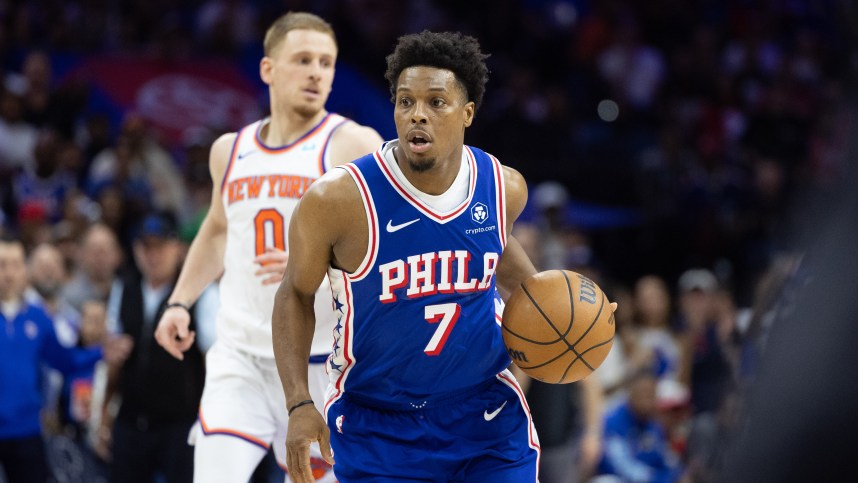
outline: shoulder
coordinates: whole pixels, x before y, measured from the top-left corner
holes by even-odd
[[[215,140],[211,146],[209,159],[210,165],[210,169],[213,175],[217,175],[217,179],[222,179],[224,173],[229,163],[230,159],[237,137],[237,132],[230,132],[222,135]]]
[[[359,124],[351,120],[347,120],[335,130],[331,138],[331,158],[332,165],[340,165],[348,162],[375,151],[383,142],[383,140],[376,130],[370,127]]]

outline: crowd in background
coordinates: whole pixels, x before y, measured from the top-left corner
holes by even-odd
[[[222,126],[188,126],[178,143],[167,144],[139,113],[128,111],[119,123],[87,108],[88,85],[55,77],[52,62],[63,54],[132,53],[173,61],[201,57],[226,57],[254,63],[261,57],[261,34],[272,18],[289,9],[314,11],[333,22],[340,46],[340,58],[383,91],[384,60],[399,34],[423,29],[460,30],[478,37],[492,71],[484,103],[465,139],[522,172],[531,185],[529,206],[515,233],[540,270],[564,268],[590,275],[618,303],[616,340],[609,358],[596,373],[603,394],[600,460],[590,462],[586,472],[619,475],[629,481],[712,481],[723,461],[722,449],[735,437],[743,399],[773,320],[784,307],[784,294],[801,279],[801,254],[793,236],[802,220],[797,200],[833,191],[846,168],[849,130],[855,114],[848,110],[847,78],[857,61],[850,47],[858,30],[858,9],[841,0],[499,0],[491,2],[335,0],[274,2],[222,0],[157,1],[47,0],[0,3],[0,230],[23,241],[29,268],[29,295],[51,314],[61,344],[89,346],[109,324],[106,306],[117,278],[140,271],[133,247],[139,222],[154,212],[167,212],[182,226],[176,233],[189,243],[209,203],[208,149]],[[70,396],[48,395],[57,420],[69,425],[83,409],[56,404]],[[629,219],[597,222],[587,215],[592,207],[630,209]],[[559,404],[543,406],[575,416],[582,411],[576,394],[561,393]],[[555,444],[574,446],[583,425],[572,422]],[[101,459],[110,456],[96,435],[88,441]],[[45,432],[61,433],[63,424],[51,422]]]

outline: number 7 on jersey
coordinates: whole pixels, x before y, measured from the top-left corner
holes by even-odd
[[[427,322],[434,324],[439,324],[432,337],[424,350],[425,353],[430,356],[437,356],[442,351],[448,337],[459,317],[461,309],[459,305],[455,303],[448,303],[444,304],[430,305],[425,307],[424,315]]]

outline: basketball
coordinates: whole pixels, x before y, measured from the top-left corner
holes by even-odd
[[[506,304],[502,319],[502,334],[508,352],[514,363],[531,377],[547,383],[562,384],[574,382],[586,377],[604,361],[611,349],[615,332],[615,323],[613,309],[603,291],[590,279],[578,273],[564,270],[553,270],[537,273],[529,278],[513,292]]]

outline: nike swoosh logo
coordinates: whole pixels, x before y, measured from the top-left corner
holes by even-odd
[[[404,228],[410,225],[419,221],[419,218],[401,224],[395,225],[392,224],[392,220],[389,221],[386,227],[387,232],[392,233]]]
[[[507,402],[508,401],[504,401],[502,405],[493,411],[488,413],[487,409],[484,413],[484,417],[485,421],[490,421],[494,419],[505,406]]]
[[[240,160],[256,152],[255,150],[252,150],[247,152],[238,154],[237,159]]]

